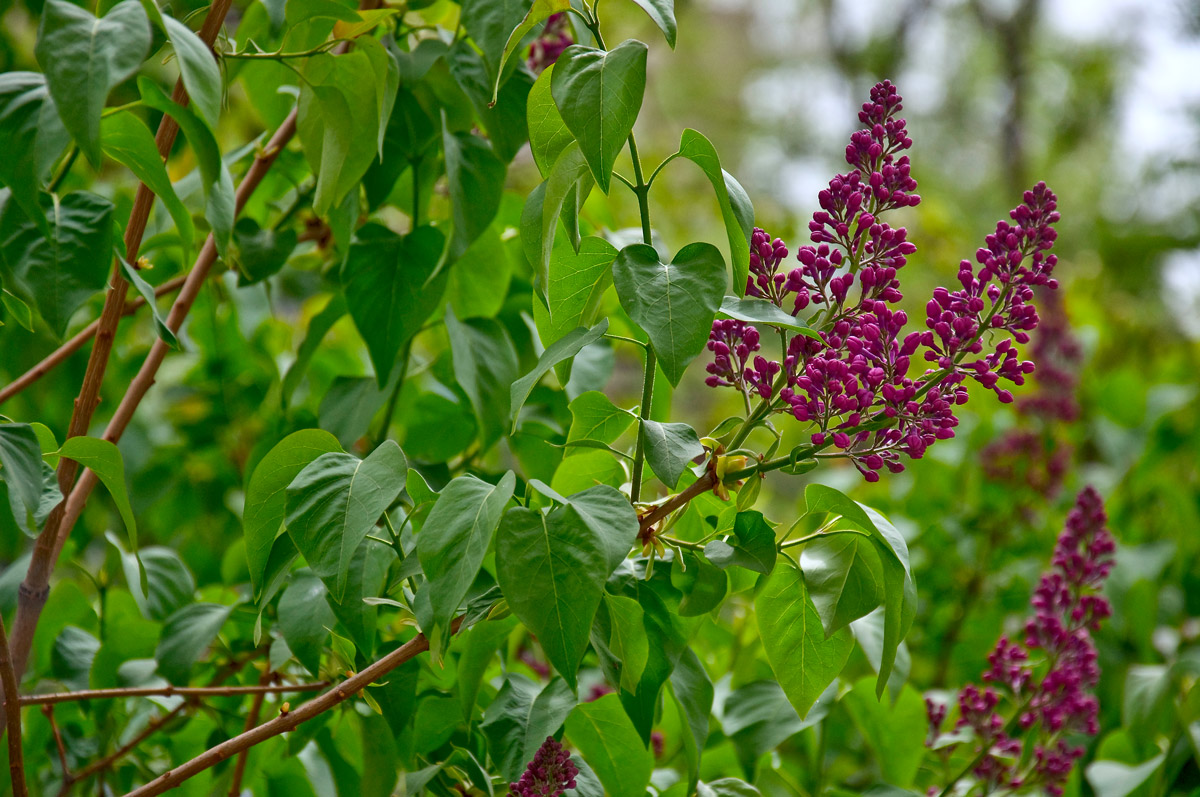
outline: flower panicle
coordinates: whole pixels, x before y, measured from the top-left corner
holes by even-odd
[[[1040,182],[977,251],[978,270],[965,260],[959,270],[960,289],[938,288],[926,308],[926,330],[906,332],[908,314],[892,307],[902,298],[898,273],[916,249],[903,227],[892,228],[881,216],[920,203],[906,150],[911,147],[899,93],[888,80],[875,85],[858,118],[866,126],[853,134],[845,153],[850,172],[836,175],[818,197],[820,206],[809,225],[811,242],[795,252],[799,266],[784,274],[788,245],[757,227],[752,234],[747,295],[768,301],[795,316],[811,307],[817,312],[809,320],[818,336],[786,335],[778,361],[763,355],[759,330],[745,322],[719,318],[712,326],[708,347],[713,354],[706,381],[710,387],[733,387],[749,402],[757,395],[773,413],[786,413],[811,426],[811,442],[851,461],[867,481],[878,481],[880,470],[903,471],[905,459],[920,459],[931,444],[954,436],[956,409],[969,399],[965,381],[975,379],[1005,403],[1014,399],[1001,383],[1021,384],[1035,366],[1017,354],[1039,319],[1032,302],[1034,288],[1055,289],[1054,225],[1059,219],[1056,196]],[[998,335],[1003,336],[989,352],[984,345]],[[929,365],[925,373],[917,373],[917,362]]]
[[[548,736],[527,766],[519,781],[510,784],[510,797],[558,797],[566,790],[575,789],[579,769],[571,759],[570,753],[553,736]]]

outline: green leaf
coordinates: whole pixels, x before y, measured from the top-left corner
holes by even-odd
[[[701,242],[690,244],[679,251],[670,264],[662,264],[655,249],[647,244],[633,244],[621,250],[613,265],[614,281],[622,306],[648,335],[663,371],[673,386],[678,386],[686,367],[704,348],[726,284],[725,267],[720,252],[710,244]]]
[[[559,155],[575,139],[561,117],[551,93],[551,82],[555,65],[551,64],[542,73],[533,85],[528,96],[526,107],[528,133],[531,153],[542,177],[546,179]]]
[[[7,487],[8,501],[14,519],[21,530],[32,537],[36,537],[41,530],[36,518],[43,491],[42,453],[38,438],[33,428],[27,424],[3,423],[0,427],[0,479]]]
[[[881,701],[875,696],[871,678],[865,678],[856,682],[853,688],[842,699],[855,723],[875,755],[883,780],[890,785],[902,788],[911,787],[926,753],[925,742],[928,724],[924,702],[919,694],[910,687],[905,687],[895,702]]]
[[[160,640],[155,652],[155,658],[158,664],[158,672],[171,683],[181,685],[187,684],[192,667],[217,636],[232,610],[232,606],[209,603],[198,603],[185,606],[174,613],[165,622]]]
[[[828,636],[855,620],[872,612],[883,600],[885,591],[882,565],[872,540],[857,533],[843,533],[820,537],[805,544],[800,557],[800,564],[811,597]]]
[[[819,334],[800,320],[792,316],[769,301],[759,298],[739,298],[735,296],[725,296],[719,310],[720,315],[754,324],[765,324],[792,330],[819,339]]]
[[[704,555],[714,564],[723,569],[736,565],[764,574],[770,574],[774,568],[778,554],[775,533],[762,514],[756,511],[744,511],[737,513],[734,523],[734,533],[738,541],[735,546],[721,540],[714,540],[705,546]]]
[[[517,50],[523,39],[534,27],[554,14],[568,11],[571,7],[570,0],[534,0],[525,17],[509,36],[503,50],[498,66],[492,94],[492,103],[496,102],[505,65],[513,53]]]
[[[516,673],[509,673],[499,691],[485,712],[480,728],[487,740],[489,752],[504,779],[510,782],[516,781],[525,767],[548,736],[556,734],[578,701],[572,690],[562,678],[555,678],[542,688],[524,676]]]
[[[607,195],[616,158],[628,139],[641,107],[646,81],[647,45],[635,40],[627,40],[608,52],[579,45],[571,45],[557,59],[551,82],[551,92],[564,122],[577,141],[599,187]]]
[[[513,266],[509,243],[502,239],[502,226],[495,222],[450,266],[446,294],[456,317],[462,319],[476,317],[493,318],[500,312],[507,298],[513,275]]]
[[[637,515],[619,492],[607,487],[597,487],[571,498],[569,503],[545,514],[522,508],[509,509],[501,522],[496,545],[498,582],[514,614],[537,636],[553,665],[574,689],[577,668],[587,646],[590,627],[604,591],[605,580],[627,553],[637,533]]]
[[[916,607],[916,589],[911,573],[907,546],[902,536],[884,517],[870,508],[853,501],[835,489],[823,485],[811,484],[805,489],[805,501],[808,512],[838,514],[847,525],[870,534],[875,540],[883,569],[885,614],[883,655],[880,665],[876,689],[877,695],[881,695],[888,682],[898,647],[914,618]]]
[[[677,26],[674,11],[674,0],[632,0],[645,11],[663,33],[670,47],[674,49],[676,45],[677,35]]]
[[[140,274],[137,269],[133,268],[127,261],[118,254],[117,259],[124,277],[144,300],[150,309],[154,320],[156,332],[159,338],[171,348],[179,349],[180,345],[175,333],[171,330],[158,308],[156,302],[155,289]]]
[[[303,340],[297,350],[295,359],[283,377],[281,388],[281,400],[284,406],[288,404],[304,376],[312,359],[325,337],[332,328],[348,311],[344,295],[338,293],[333,295],[321,310],[310,321]]]
[[[303,469],[287,487],[286,520],[289,535],[314,572],[322,578],[335,579],[334,600],[341,602],[345,591],[350,564],[360,544],[404,487],[407,464],[404,456],[395,441],[385,441],[363,461],[349,454],[335,452],[322,454]]]
[[[486,140],[474,134],[455,134],[446,129],[442,135],[448,187],[452,207],[453,229],[450,247],[450,257],[456,258],[466,252],[471,244],[490,226],[499,209],[506,175],[506,167]]]
[[[591,186],[589,169],[577,142],[572,142],[565,147],[557,159],[546,182],[530,193],[524,208],[521,221],[522,244],[531,263],[534,267],[534,285],[539,291],[546,292],[549,277],[549,264],[553,251],[559,216],[564,213],[564,205],[569,199],[580,200],[580,186],[586,184],[585,197]]]
[[[1167,757],[1165,753],[1160,754],[1136,766],[1105,760],[1093,762],[1086,767],[1085,774],[1097,797],[1126,797],[1154,777],[1163,766]]]
[[[535,386],[554,366],[572,358],[585,347],[601,339],[608,330],[608,319],[603,319],[590,329],[578,327],[546,348],[532,371],[512,383],[510,391],[511,397],[512,432],[516,431],[520,410]]]
[[[764,753],[774,749],[785,740],[805,729],[819,723],[827,714],[837,691],[833,686],[826,690],[805,719],[801,719],[777,682],[769,680],[758,680],[745,685],[732,692],[725,700],[721,721],[722,729],[733,741],[743,761],[753,762]]]
[[[190,248],[194,243],[195,230],[191,215],[180,200],[169,178],[162,158],[158,152],[153,135],[143,122],[131,113],[123,112],[104,117],[101,124],[101,143],[104,154],[128,167],[165,205],[186,248]]]
[[[244,286],[260,282],[279,272],[286,264],[298,244],[298,237],[294,229],[288,228],[281,230],[262,228],[253,218],[243,217],[236,222],[233,231],[234,251],[231,257],[238,271],[238,285]]]
[[[571,742],[576,746],[602,782],[607,793],[614,795],[641,795],[649,782],[653,761],[632,722],[625,712],[617,695],[610,694],[593,701],[576,706],[566,720],[566,732]]]
[[[717,197],[726,229],[732,263],[733,287],[739,297],[744,295],[748,276],[749,256],[749,245],[754,225],[754,211],[749,198],[742,186],[729,174],[722,169],[719,157],[711,142],[699,132],[687,128],[682,135],[679,149],[675,157],[682,157],[690,160],[702,169],[712,185]]]
[[[603,294],[612,283],[612,264],[619,252],[603,238],[589,236],[582,239],[577,252],[568,247],[556,247],[549,258],[545,308],[540,302],[534,302],[534,315],[541,340],[548,345],[580,326],[590,326],[597,316]]]
[[[145,11],[138,0],[125,0],[112,7],[104,17],[98,19],[86,10],[64,0],[47,0],[42,13],[35,53],[45,73],[49,91],[59,111],[64,127],[69,131],[93,166],[99,167],[101,162],[100,127],[101,115],[110,91],[136,71],[147,56],[151,42],[151,27]]]
[[[509,470],[495,486],[470,475],[455,478],[444,488],[417,536],[417,553],[427,580],[434,625],[446,630],[479,571],[516,484],[516,476]]]
[[[326,600],[327,590],[325,584],[308,570],[302,570],[295,573],[291,582],[281,595],[278,606],[278,617],[279,627],[285,642],[296,658],[314,677],[319,677],[321,652],[337,619]]]
[[[384,133],[383,146],[384,154],[382,160],[373,160],[363,179],[369,206],[375,208],[385,201],[395,185],[396,181],[405,170],[420,165],[419,161],[438,137],[438,131],[432,118],[411,91],[403,88],[397,92]],[[426,38],[422,44],[432,41]]]
[[[49,226],[49,235],[45,236],[31,219],[12,201],[4,201],[0,194],[0,273],[6,286],[34,305],[58,338],[64,337],[71,317],[79,307],[105,286],[112,252],[114,205],[108,200],[92,193],[75,192],[59,197],[43,194],[40,198]]]
[[[332,435],[318,428],[294,432],[275,445],[256,466],[247,484],[243,515],[243,524],[249,573],[256,597],[262,594],[263,579],[271,553],[278,537],[280,545],[295,549],[288,536],[283,536],[286,510],[287,487],[298,474],[315,459],[323,454],[341,451],[341,447]]]
[[[662,423],[645,419],[641,422],[645,437],[645,452],[646,460],[658,478],[673,490],[677,485],[681,475],[693,459],[704,454],[704,449],[695,430],[687,423]]]
[[[160,546],[151,546],[140,550],[136,555],[125,550],[117,536],[111,532],[106,532],[105,537],[118,551],[127,585],[140,612],[146,619],[161,622],[183,606],[191,602],[196,588],[195,578],[180,556],[172,549]],[[142,589],[142,572],[146,576],[146,590]]]
[[[568,445],[582,441],[597,441],[604,444],[611,444],[629,427],[637,416],[631,411],[615,406],[604,393],[597,391],[588,391],[575,398],[568,406],[572,419],[567,439]]]
[[[489,85],[496,83],[501,72],[501,64],[504,59],[504,53],[511,34],[522,22],[532,7],[534,0],[463,0],[460,21],[481,52],[488,71]]]
[[[486,672],[517,623],[516,618],[510,615],[502,619],[481,622],[473,626],[465,633],[459,633],[454,639],[451,649],[457,648],[462,651],[457,663],[457,679],[456,686],[464,720],[471,721],[474,716],[477,699]]]
[[[880,607],[865,616],[851,622],[850,628],[858,645],[874,671],[878,674],[883,660],[885,629],[885,609]],[[905,643],[901,642],[897,648],[893,666],[890,672],[887,687],[892,700],[896,700],[911,672],[912,658]]]
[[[157,84],[145,78],[139,78],[138,85],[143,104],[170,116],[177,122],[195,153],[199,166],[206,205],[205,216],[211,226],[218,253],[224,256],[231,238],[235,213],[235,198],[231,174],[221,156],[221,151],[211,130],[191,108],[182,106],[172,101]]]
[[[299,100],[297,129],[307,160],[318,178],[312,207],[322,217],[341,203],[350,191],[356,187],[378,154],[381,127],[386,120],[381,120],[378,87],[387,81],[387,61],[373,58],[361,48],[339,55],[321,54],[305,59]]]
[[[222,78],[216,59],[208,46],[187,25],[167,15],[163,20],[178,60],[181,77],[188,94],[189,102],[212,130],[216,129],[221,107],[222,87]]]
[[[50,232],[38,196],[49,175],[55,161],[70,140],[46,84],[46,77],[40,73],[11,71],[0,74],[0,151],[6,154],[0,161],[0,184],[6,184],[12,191],[13,198],[44,234]]]
[[[761,797],[761,792],[753,785],[737,778],[729,777],[705,783],[699,782],[696,793],[697,797]]]
[[[683,551],[681,555],[677,555],[671,569],[671,584],[684,595],[679,606],[679,614],[683,617],[692,617],[704,615],[712,611],[721,604],[728,592],[728,578],[725,572],[690,551]]]
[[[459,321],[447,307],[445,321],[452,349],[454,377],[469,399],[478,421],[484,448],[488,448],[507,430],[511,413],[510,387],[518,375],[518,365],[516,352],[508,333],[499,323],[489,319],[471,319]]]
[[[322,578],[330,592],[329,605],[343,627],[348,630],[356,645],[364,657],[373,658],[378,626],[378,607],[367,600],[379,597],[382,592],[389,567],[396,559],[394,552],[389,545],[367,537],[355,550],[346,574],[345,590],[340,601],[333,597],[332,592],[338,586],[333,576]]]
[[[1167,706],[1166,699],[1172,683],[1170,668],[1164,665],[1135,665],[1129,667],[1125,677],[1122,707],[1122,727],[1135,734],[1148,738],[1154,734],[1162,719],[1161,715]]]
[[[7,290],[0,288],[0,303],[5,309],[11,319],[16,321],[18,325],[30,332],[34,331],[32,312],[28,304]],[[42,223],[45,223],[45,215],[39,213]]]
[[[451,50],[447,57],[447,63],[454,79],[467,97],[474,109],[477,122],[482,125],[497,156],[505,163],[509,163],[528,140],[526,112],[527,99],[535,79],[526,69],[517,69],[502,82],[497,103],[492,102],[493,86],[481,57],[467,41],[460,40]]]
[[[606,594],[604,598],[610,620],[611,634],[608,643],[611,650],[621,660],[620,677],[620,687],[631,694],[636,692],[649,655],[649,641],[643,621],[644,613],[641,605],[631,598]]]
[[[138,549],[138,537],[136,524],[128,495],[123,457],[117,446],[106,440],[81,436],[67,438],[59,452],[60,456],[74,461],[91,470],[107,489],[116,505],[128,532],[131,550],[136,553]]]
[[[799,715],[803,718],[822,693],[843,669],[853,648],[853,637],[844,629],[826,638],[819,616],[809,596],[800,571],[793,567],[777,567],[766,580],[755,599],[755,613],[764,651],[782,689]]]
[[[701,758],[709,736],[709,719],[712,709],[714,689],[709,675],[693,650],[689,647],[683,652],[670,676],[670,690],[681,716],[681,741],[688,767],[689,788],[696,788]]]
[[[381,388],[389,382],[399,352],[406,342],[413,337],[439,305],[446,287],[449,271],[438,269],[444,242],[442,234],[431,226],[420,227],[405,236],[396,235],[380,225],[370,224],[359,230],[342,267],[341,280],[348,308],[355,324],[367,345],[378,384]]]

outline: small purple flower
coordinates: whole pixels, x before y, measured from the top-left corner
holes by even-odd
[[[527,766],[519,781],[510,784],[510,794],[519,797],[557,797],[566,790],[575,788],[579,770],[572,760],[568,751],[551,736],[548,736]]]
[[[556,61],[565,49],[574,43],[567,13],[557,13],[548,17],[542,31],[531,46],[527,62],[528,66],[535,74],[539,74]]]

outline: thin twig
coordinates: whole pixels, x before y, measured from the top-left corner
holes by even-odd
[[[18,703],[18,689],[17,680],[9,651],[8,640],[2,617],[0,620],[0,680],[3,690],[8,740],[10,775],[14,797],[28,797],[28,793],[25,778],[22,743],[21,712]]]
[[[125,797],[147,797],[164,793],[197,774],[233,756],[270,738],[294,729],[304,722],[335,707],[417,655],[428,650],[429,644],[424,635],[419,635],[325,693],[303,704],[295,710],[283,712],[276,718],[238,736],[221,743],[182,765],[166,771],[149,783],[129,793]],[[452,623],[451,634],[458,632],[462,617]]]
[[[101,689],[31,695],[18,698],[20,705],[45,705],[90,700],[156,696],[175,696],[200,698],[211,697],[224,697],[240,695],[261,695],[276,693],[318,691],[328,686],[328,680],[314,683],[192,687],[182,687],[174,686]]]
[[[50,726],[55,742],[60,761],[61,768],[64,781],[64,785],[74,779],[70,772],[67,755],[63,739],[54,717],[53,705],[45,705],[42,709],[43,714],[45,715]]]
[[[242,783],[249,754],[249,747],[239,753],[232,778],[228,797],[240,797]],[[260,691],[255,697],[245,723],[243,733],[248,732],[257,726],[265,698],[266,691]],[[266,686],[274,676],[269,667],[264,670],[259,682],[260,686]]]

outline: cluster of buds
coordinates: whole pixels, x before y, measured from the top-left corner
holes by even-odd
[[[752,235],[747,295],[768,301],[794,316],[812,307],[817,311],[807,320],[816,335],[792,335],[777,361],[762,356],[760,331],[740,320],[715,320],[708,346],[714,357],[708,368],[708,386],[737,388],[748,404],[755,395],[774,413],[787,413],[810,426],[813,446],[832,446],[851,461],[869,482],[878,480],[880,470],[903,471],[903,458],[918,459],[935,441],[952,437],[958,422],[954,409],[968,400],[965,382],[973,378],[1005,402],[1013,399],[1002,383],[1023,384],[1034,363],[1019,359],[1016,345],[1026,343],[1039,318],[1032,302],[1034,287],[1057,288],[1051,275],[1057,259],[1049,251],[1055,239],[1056,198],[1042,182],[1025,194],[1023,203],[1010,213],[1012,222],[1001,221],[977,253],[978,270],[965,260],[959,270],[960,290],[936,289],[926,308],[926,330],[906,333],[907,313],[891,307],[902,299],[898,274],[916,250],[903,227],[894,228],[880,218],[887,212],[920,204],[907,155],[899,154],[911,147],[897,89],[888,80],[874,86],[858,117],[866,127],[853,134],[845,155],[851,171],[836,176],[818,197],[820,206],[808,226],[812,242],[797,251],[799,266],[784,274],[787,244],[757,228]],[[922,373],[910,373],[921,360],[930,366]],[[989,352],[984,346],[1001,336]]]
[[[548,17],[541,32],[532,44],[526,63],[530,70],[538,74],[557,61],[562,52],[575,43],[567,13],[557,13]]]
[[[1102,499],[1090,486],[1079,495],[1055,546],[1051,569],[1043,574],[1030,602],[1035,613],[1026,621],[1024,639],[1018,642],[1002,636],[988,657],[989,667],[983,675],[987,687],[965,686],[959,694],[956,731],[970,730],[978,761],[972,773],[987,787],[984,792],[1000,789],[1041,789],[1059,797],[1075,761],[1083,755],[1085,749],[1070,742],[1071,735],[1098,734],[1098,703],[1092,692],[1100,675],[1091,634],[1112,611],[1098,591],[1113,567],[1114,540],[1107,528]],[[946,709],[927,699],[931,746],[936,745]],[[998,708],[1005,699],[1017,710],[1006,720]],[[1028,759],[1023,755],[1027,745],[1032,745]]]
[[[576,778],[580,771],[571,758],[570,754],[559,742],[549,735],[536,753],[519,780],[510,784],[510,795],[514,797],[557,797],[566,790],[576,788]]]

